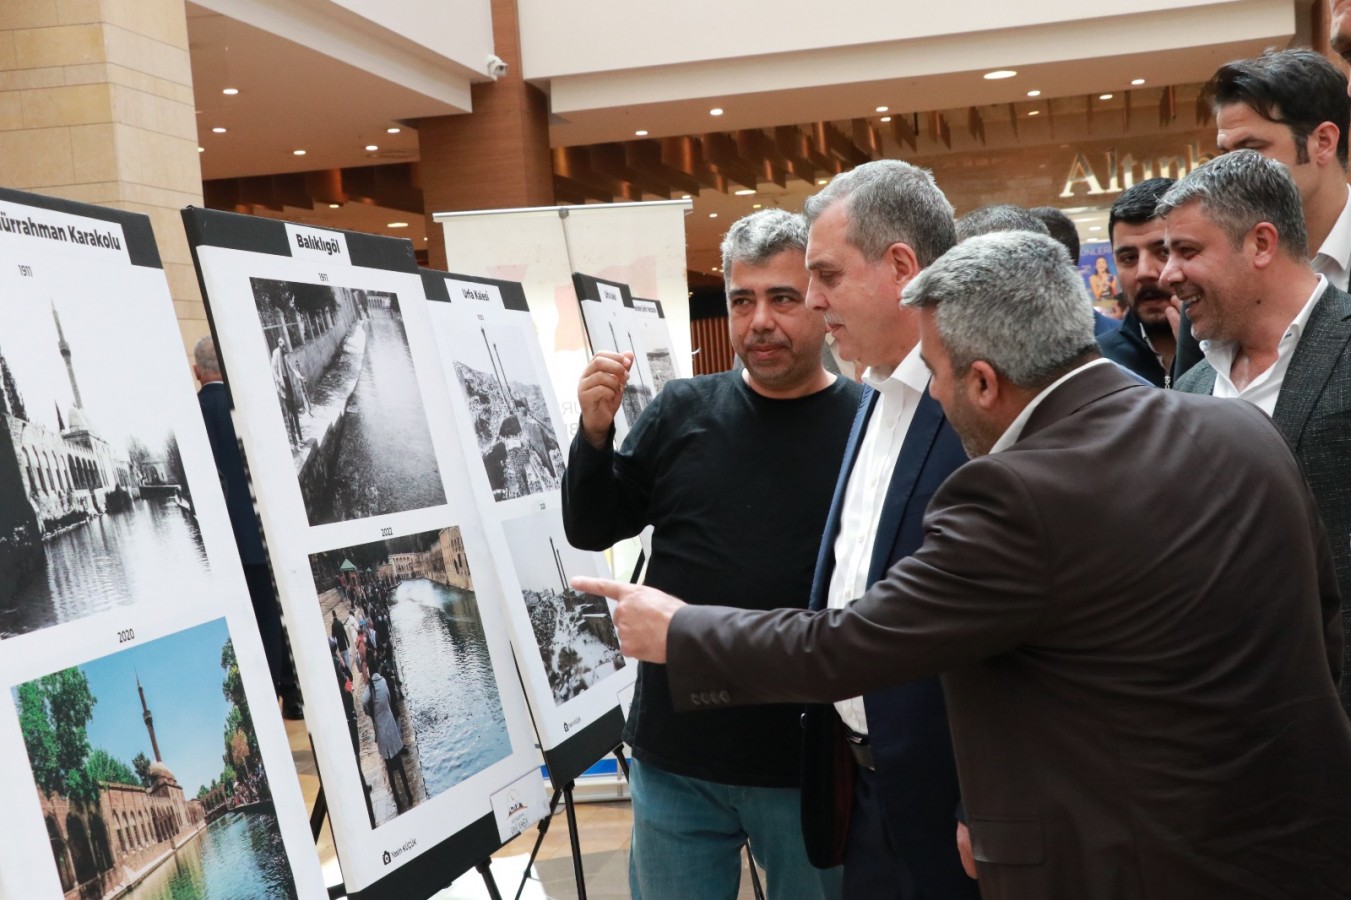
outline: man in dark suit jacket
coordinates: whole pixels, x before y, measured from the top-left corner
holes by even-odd
[[[244,572],[275,690],[281,700],[284,718],[303,719],[303,707],[286,646],[279,608],[231,415],[232,402],[222,376],[213,339],[208,334],[194,345],[193,373],[201,385],[198,398]]]
[[[645,587],[578,579],[576,586],[620,599],[616,618],[626,653],[667,662],[674,701],[683,708],[833,697],[942,671],[973,847],[985,900],[1024,898],[1344,898],[1351,881],[1351,729],[1335,694],[1342,634],[1331,555],[1311,496],[1281,434],[1251,406],[1140,386],[1097,355],[1081,285],[1057,246],[1036,234],[1010,233],[974,238],[951,251],[907,288],[906,302],[921,307],[922,349],[933,374],[932,389],[973,458],[940,487],[927,514],[925,544],[843,611],[747,613],[708,606],[694,608]],[[1126,496],[1108,491],[1121,459],[1148,473]],[[1125,554],[1106,535],[1130,534],[1136,552]]]
[[[926,392],[928,377],[918,353],[917,313],[898,306],[903,286],[955,242],[951,207],[928,173],[897,160],[863,165],[838,177],[805,204],[809,230],[807,265],[812,274],[807,305],[823,313],[840,356],[863,368],[865,390],[849,438],[816,565],[810,609],[847,604],[920,543],[922,512],[935,489],[966,457],[937,404]],[[882,899],[975,900],[978,887],[963,871],[955,837],[959,793],[941,685],[933,678],[870,692],[837,705],[810,706],[804,715],[803,832],[811,862],[823,867],[844,863],[844,896]]]
[[[1194,172],[1163,197],[1160,206],[1174,254],[1163,276],[1184,301],[1206,358],[1177,383],[1178,390],[1248,400],[1268,414],[1290,443],[1313,493],[1330,539],[1345,614],[1351,610],[1351,298],[1310,268],[1306,233],[1297,188],[1284,167],[1249,151],[1237,151]],[[1342,703],[1351,715],[1351,687],[1343,683]]]

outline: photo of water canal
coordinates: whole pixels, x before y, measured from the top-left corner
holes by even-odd
[[[211,592],[211,578],[177,431],[184,426],[201,428],[199,410],[171,402],[170,383],[188,391],[176,329],[162,357],[147,345],[133,365],[126,360],[125,347],[145,342],[144,322],[97,297],[88,302],[19,296],[0,302],[0,638],[26,633],[132,603],[206,596]],[[181,414],[194,416],[192,424],[175,420]]]
[[[394,293],[351,289],[328,285],[254,278],[250,281],[269,352],[273,379],[310,525],[352,520],[444,504],[445,495],[398,298]]]
[[[58,877],[67,896],[144,900],[188,900],[233,897],[295,898],[296,890],[227,623],[219,619],[17,685],[13,694]]]
[[[449,791],[511,753],[511,744],[488,644],[459,530],[455,527],[316,554],[310,558],[335,670],[367,799],[372,828],[427,800]]]

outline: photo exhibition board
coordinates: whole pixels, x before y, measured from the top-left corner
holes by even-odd
[[[409,241],[307,227],[231,213],[188,209],[183,215],[227,384],[305,702],[307,718],[347,891],[353,898],[429,897],[542,815],[546,807],[526,702],[512,660],[499,582],[449,415],[449,398],[430,324],[426,300]]]
[[[161,897],[171,887],[199,896],[327,897],[303,798],[269,673],[171,297],[147,216],[0,189],[0,647],[0,795],[5,798],[5,839],[0,842],[0,896],[31,898]]]
[[[561,506],[562,477],[570,440],[521,284],[513,282],[423,270],[424,284],[465,457],[470,458],[471,479],[485,526],[499,525],[505,551],[498,557],[500,581],[507,586],[508,612],[520,670],[553,784],[565,785],[621,743],[623,699],[631,694],[637,666],[622,656],[609,604],[602,598],[573,591],[567,582],[572,575],[609,576],[603,555],[572,548],[563,532]]]

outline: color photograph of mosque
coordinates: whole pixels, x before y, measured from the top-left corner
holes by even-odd
[[[146,340],[145,322],[133,311],[99,298],[39,296],[35,293],[0,300],[0,638],[21,634],[166,593],[187,597],[209,588],[210,574],[174,424],[174,405],[165,401],[167,385],[184,378],[177,346],[159,356]]]
[[[138,900],[188,900],[212,897],[296,897],[296,892],[233,647],[224,618],[22,684],[12,690],[58,878],[66,898],[134,898]]]

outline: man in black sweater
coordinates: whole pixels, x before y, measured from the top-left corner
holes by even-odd
[[[562,487],[567,538],[577,547],[598,551],[653,524],[652,553],[645,582],[698,603],[736,603],[747,610],[807,605],[818,547],[860,388],[824,370],[821,361],[825,330],[822,316],[806,307],[805,224],[799,215],[768,209],[734,223],[722,245],[731,341],[744,370],[670,382],[637,419],[620,450],[613,449],[613,422],[633,360],[630,353],[598,353],[585,371],[577,388],[582,415]],[[735,896],[740,875],[739,848],[747,841],[766,872],[770,900],[821,900],[838,896],[838,870],[817,870],[807,861],[799,816],[800,707],[786,705],[674,713],[664,666],[642,663],[624,739],[634,748],[631,775],[634,817],[629,881],[634,900],[691,900]]]

